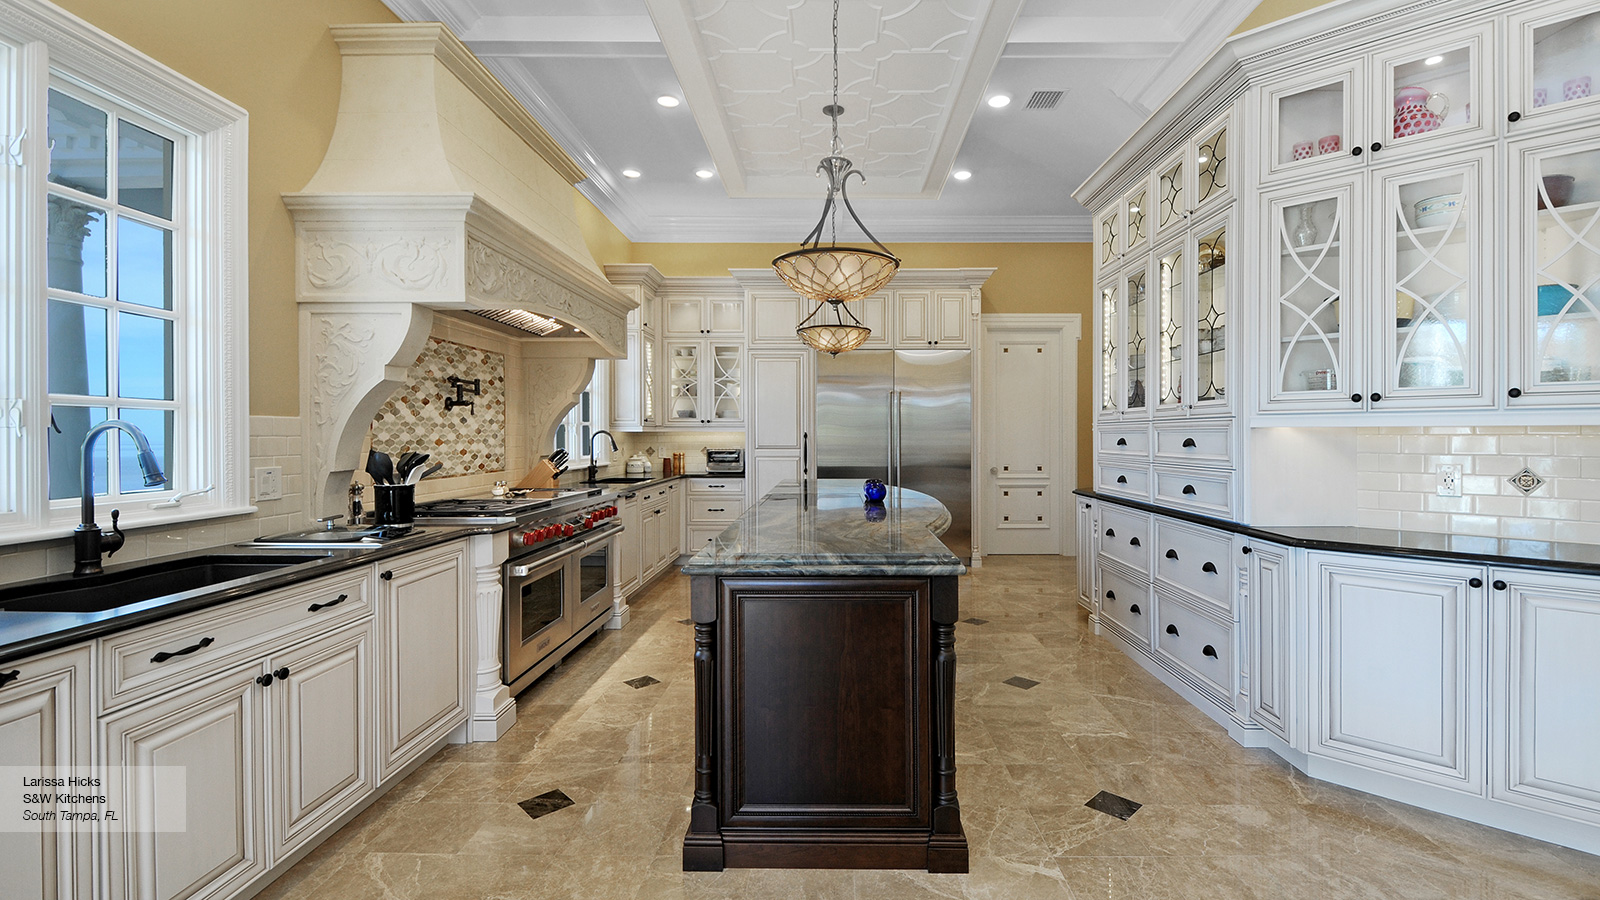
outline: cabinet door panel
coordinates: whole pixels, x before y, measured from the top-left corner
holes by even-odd
[[[1355,194],[1354,181],[1329,189],[1267,198],[1264,207],[1269,246],[1267,257],[1267,324],[1263,399],[1268,408],[1305,409],[1326,406],[1341,408],[1366,403],[1360,396],[1353,405],[1350,396],[1363,388],[1354,377],[1352,344],[1359,345],[1359,319],[1347,299],[1352,276],[1349,246]]]
[[[1317,608],[1316,643],[1320,657],[1319,689],[1321,712],[1313,751],[1475,793],[1481,790],[1482,680],[1483,589],[1468,586],[1469,577],[1482,577],[1482,569],[1394,563],[1382,566],[1345,565],[1325,556],[1314,563]]]
[[[1122,331],[1123,319],[1120,313],[1120,279],[1113,279],[1111,283],[1102,285],[1099,290],[1100,314],[1098,321],[1100,336],[1100,356],[1098,378],[1101,416],[1114,416],[1122,411],[1122,352],[1123,342]]]
[[[424,752],[466,716],[468,668],[465,647],[465,605],[462,600],[464,563],[460,550],[415,559],[384,570],[379,626],[381,646],[379,678],[380,700],[379,779],[380,783]]]
[[[925,345],[933,339],[931,328],[934,318],[932,293],[927,291],[898,291],[895,295],[895,306],[897,317],[897,342],[899,346]]]
[[[1286,549],[1250,542],[1251,553],[1246,555],[1248,572],[1247,593],[1248,613],[1246,674],[1250,719],[1282,739],[1293,744],[1291,708],[1295,680],[1294,673],[1291,583]]]
[[[1539,6],[1526,13],[1514,14],[1508,23],[1507,100],[1518,119],[1509,129],[1510,133],[1557,123],[1569,123],[1595,114],[1600,95],[1594,91],[1593,75],[1600,71],[1600,13],[1584,1]]]
[[[936,329],[932,337],[936,345],[943,347],[960,347],[967,346],[969,342],[968,328],[969,318],[969,294],[965,291],[937,291],[935,295],[935,307],[937,314]]]
[[[0,763],[35,777],[64,777],[66,767],[91,765],[90,652],[88,646],[1,666],[6,672],[19,672],[18,677],[0,690]],[[89,832],[51,821],[27,832],[17,828],[0,831],[0,871],[4,871],[5,897],[21,900],[52,900],[91,896]]]

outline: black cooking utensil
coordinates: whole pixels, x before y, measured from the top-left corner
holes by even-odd
[[[440,471],[443,467],[443,463],[434,463],[422,472],[421,478],[426,478]]]
[[[392,459],[388,454],[381,452],[374,452],[377,457],[380,471],[380,479],[377,483],[386,484],[395,484],[395,467]]]
[[[372,477],[375,484],[386,484],[392,477],[392,469],[388,456],[380,451],[370,450],[366,465],[366,472]],[[389,476],[384,475],[387,469],[389,472]]]
[[[405,478],[415,465],[418,454],[412,451],[405,451],[396,462],[396,477],[397,483],[403,483]]]

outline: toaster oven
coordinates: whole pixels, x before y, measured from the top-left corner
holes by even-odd
[[[742,475],[744,471],[743,456],[743,448],[730,448],[724,449],[706,448],[704,452],[706,456],[706,470],[708,474]]]

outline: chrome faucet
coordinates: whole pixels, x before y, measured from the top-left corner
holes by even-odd
[[[600,430],[592,433],[588,453],[591,462],[586,469],[587,474],[586,481],[594,484],[598,474],[598,465],[595,461],[594,447],[596,439],[601,435],[605,435],[608,439],[614,452],[619,450],[618,446],[610,432],[605,430]]]
[[[109,419],[91,428],[83,440],[80,452],[81,474],[81,522],[74,533],[75,564],[73,576],[93,575],[102,573],[102,553],[107,556],[114,554],[125,543],[125,536],[118,526],[119,509],[111,510],[112,534],[104,535],[95,521],[94,496],[91,464],[93,443],[103,432],[118,428],[129,434],[136,444],[138,461],[147,487],[159,486],[167,481],[144,433],[130,422],[117,419]]]

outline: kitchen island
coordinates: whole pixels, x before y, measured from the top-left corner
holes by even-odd
[[[908,489],[892,489],[884,504],[864,505],[858,481],[781,483],[682,568],[691,579],[691,614],[695,632],[696,749],[695,791],[684,846],[684,870],[713,871],[729,867],[917,868],[935,872],[967,872],[968,850],[956,795],[953,705],[955,677],[954,627],[958,613],[958,578],[966,569],[937,539],[951,519],[938,500]]]

